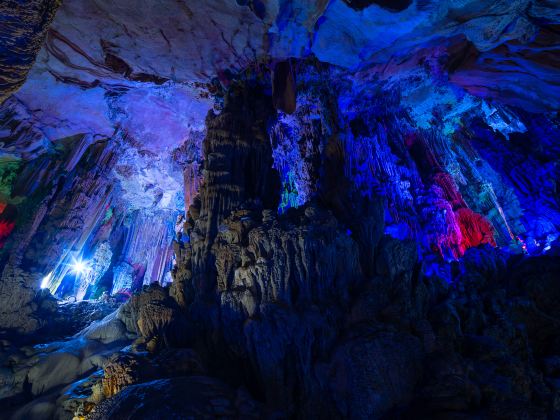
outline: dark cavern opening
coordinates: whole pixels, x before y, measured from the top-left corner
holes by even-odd
[[[560,412],[560,4],[555,0],[358,0],[3,0],[0,4],[0,419],[368,419],[558,419]]]

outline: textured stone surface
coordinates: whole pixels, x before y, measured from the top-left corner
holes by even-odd
[[[336,93],[323,94],[342,80],[385,80],[396,93],[401,83],[412,87],[402,90],[402,101],[412,109],[409,116],[422,128],[432,127],[432,120],[442,120],[437,112],[453,103],[465,114],[472,98],[488,99],[492,127],[507,124],[505,135],[515,130],[515,121],[505,124],[499,115],[512,116],[502,105],[522,107],[527,111],[554,111],[558,109],[557,44],[558,7],[552,2],[506,1],[449,3],[433,1],[411,2],[362,1],[302,2],[296,5],[284,0],[239,2],[229,1],[166,1],[157,7],[147,2],[132,7],[126,2],[99,1],[94,4],[82,0],[64,3],[58,11],[27,83],[2,106],[2,152],[26,168],[20,175],[17,190],[0,222],[2,235],[22,245],[11,252],[40,261],[37,273],[30,273],[28,285],[33,289],[58,263],[67,264],[70,257],[63,247],[79,254],[85,241],[76,227],[85,224],[89,232],[101,230],[86,251],[92,253],[105,234],[116,245],[121,217],[135,226],[151,219],[171,220],[181,208],[181,192],[188,191],[185,201],[188,208],[201,180],[199,139],[204,135],[204,116],[210,108],[223,108],[219,99],[213,104],[209,96],[221,97],[241,74],[271,74],[272,96],[245,102],[245,120],[254,119],[259,126],[258,142],[264,138],[261,118],[271,115],[271,103],[314,126],[319,118],[323,138],[302,135],[297,148],[306,148],[304,169],[290,176],[307,180],[311,194],[325,186],[312,185],[325,147],[336,150],[337,144],[350,144],[348,138],[334,140],[348,125],[360,143],[367,143],[360,132],[360,118],[345,120],[357,106],[346,98],[340,101],[341,116],[333,111]],[[135,290],[140,282],[167,281],[166,268],[171,259],[170,231],[160,224],[157,228],[132,231],[130,242],[142,245],[125,247],[123,261],[135,270],[125,283]],[[10,24],[0,37],[9,52],[14,48],[21,52],[27,67],[42,40],[57,2],[27,2],[25,8],[10,2],[0,12]],[[355,213],[349,207],[332,206],[336,217],[351,230],[361,250],[360,261],[368,276],[373,275],[372,256],[362,251],[373,249],[383,230],[383,223],[370,223],[383,217],[381,205],[363,203]],[[106,139],[115,155],[112,163],[100,159],[96,164],[112,167],[106,183],[71,173],[58,195],[52,182],[78,162],[85,146]],[[525,150],[500,171],[525,195],[524,175],[539,167],[538,159],[524,159]],[[391,166],[386,184],[409,186],[418,206],[443,194],[434,183],[426,182],[427,192],[418,189],[413,175],[399,178]],[[439,225],[442,218],[464,226],[484,226],[482,234],[488,236],[490,230],[479,217],[462,217],[467,211],[445,208],[446,215],[425,210]],[[35,158],[52,152],[68,142],[75,153],[64,165],[47,165],[53,157],[28,164]],[[109,205],[115,219],[106,223],[82,214],[90,193],[98,211]],[[333,73],[310,74],[297,60],[312,55],[334,67]],[[529,186],[528,203],[547,199],[540,192],[545,187],[549,195],[556,189],[546,176]],[[508,189],[496,192],[502,207],[513,207],[511,225],[518,225],[519,213]],[[50,190],[34,208],[15,205],[38,189]],[[245,195],[237,179],[227,181],[241,191],[217,191],[234,204],[236,194]],[[461,248],[464,241],[475,242],[480,232],[460,238],[459,228],[451,245]],[[498,226],[503,241],[516,237],[522,230]],[[312,111],[301,112],[302,105],[312,105],[317,99],[320,118]],[[363,121],[370,134],[383,132],[370,121]],[[389,131],[388,139],[400,139],[408,133]],[[493,211],[493,225],[504,224],[498,211]],[[443,121],[447,130],[448,116],[455,124],[455,112],[447,112]],[[249,123],[231,135],[245,137]],[[362,85],[353,96],[369,98]],[[323,86],[322,93],[309,88],[319,80]],[[218,146],[209,155],[232,152]],[[96,296],[103,292],[104,283],[89,293]],[[504,143],[498,135],[490,140],[502,147]],[[512,147],[508,145],[499,152],[510,156]],[[213,116],[217,124],[230,115]],[[545,235],[529,241],[543,244]],[[22,296],[22,307],[28,308],[29,299]],[[107,198],[102,190],[109,185],[112,189]],[[557,212],[552,204],[543,215]],[[397,140],[387,141],[394,152]],[[441,239],[441,230],[428,235]],[[376,108],[364,114],[380,115]],[[424,84],[428,80],[437,88],[431,89]],[[531,235],[540,228],[529,226]],[[358,162],[363,170],[370,163]],[[350,201],[360,202],[356,194]]]
[[[192,417],[201,418],[213,418],[217,417],[230,418],[261,418],[261,411],[259,406],[248,396],[242,392],[233,390],[216,379],[200,376],[158,380],[131,386],[115,396],[98,405],[89,417],[93,420],[97,419],[120,418],[139,419],[184,418]]]
[[[148,340],[155,338],[159,338],[162,340],[172,339],[174,323],[178,317],[177,305],[175,301],[169,297],[169,290],[161,287],[157,283],[144,288],[142,292],[134,295],[124,304],[119,308],[117,317],[123,322],[129,332],[136,334],[143,337]]]
[[[373,418],[418,412],[427,417],[467,416],[474,410],[489,416],[507,417],[517,410],[524,416],[541,417],[554,401],[554,391],[543,383],[535,356],[550,346],[551,333],[557,331],[556,320],[539,318],[541,336],[535,335],[535,307],[529,304],[524,314],[518,306],[531,292],[537,297],[545,287],[554,288],[555,258],[538,258],[545,267],[539,273],[550,273],[550,281],[516,283],[508,270],[516,270],[516,257],[509,258],[488,244],[468,249],[460,262],[434,269],[432,262],[419,263],[418,243],[375,234],[367,236],[381,222],[375,210],[355,213],[365,235],[343,229],[340,220],[322,204],[308,204],[278,216],[254,200],[242,201],[243,194],[232,195],[229,188],[221,196],[227,199],[222,206],[213,205],[215,184],[223,181],[209,171],[185,227],[191,241],[176,244],[178,258],[172,295],[187,312],[187,336],[208,363],[210,370],[245,384],[265,401],[268,408],[298,415],[350,418]],[[212,155],[210,168],[228,168],[225,186],[238,177],[254,176],[228,164],[223,154]],[[213,151],[224,141],[210,130],[205,140],[205,151]],[[537,268],[520,255],[523,278],[530,279]],[[548,311],[552,310],[555,292],[541,299]],[[234,107],[226,96],[224,114],[231,118]],[[222,130],[237,126],[225,118],[218,121]],[[449,283],[438,277],[438,270],[446,270]],[[216,220],[214,229],[207,229],[207,220]],[[198,278],[205,278],[204,291],[197,282]],[[325,203],[340,211],[330,200]],[[234,145],[240,139],[228,137]],[[206,258],[207,265],[198,263]]]
[[[422,374],[422,347],[418,338],[407,334],[382,332],[370,334],[366,331],[362,331],[358,336],[341,345],[337,350],[331,362],[330,371],[330,392],[342,418],[354,418],[358,419],[377,418],[395,406],[401,404],[406,404],[412,397],[415,386]]]
[[[1,320],[3,328],[11,328],[26,333],[36,330],[41,326],[41,320],[34,316],[37,306],[34,300],[36,292],[31,285],[34,281],[38,281],[37,277],[34,278],[22,270],[15,269],[9,270],[6,269],[3,273],[0,285],[0,298],[2,303],[2,313]]]
[[[139,383],[147,382],[153,379],[171,377],[204,374],[205,370],[199,358],[195,352],[189,349],[166,349],[158,354],[154,357],[149,357],[143,354],[125,353],[119,353],[111,357],[104,366],[102,383],[104,396],[108,398],[118,393],[127,386]]]
[[[49,25],[53,19],[57,8],[61,5],[61,0],[29,0],[21,2],[13,0],[3,2],[0,8],[0,14],[3,23],[0,32],[0,50],[2,54],[0,60],[0,105],[11,94],[21,87],[25,81],[28,73],[32,66],[45,38]]]
[[[85,329],[72,336],[57,340],[60,330],[51,335],[47,334],[37,335],[36,340],[43,339],[49,341],[42,344],[26,345],[16,342],[3,341],[0,363],[2,368],[0,392],[3,407],[8,413],[13,410],[13,405],[20,405],[34,398],[37,398],[22,409],[16,418],[40,418],[45,412],[55,408],[54,402],[60,394],[61,388],[78,380],[101,368],[110,356],[129,342],[130,338],[126,333],[124,326],[113,314],[100,321],[94,322]],[[67,311],[66,316],[81,316],[80,312]]]
[[[10,244],[1,250],[3,267],[0,284],[0,300],[3,312],[14,314],[11,320],[7,316],[0,319],[0,325],[5,329],[24,329],[28,332],[36,329],[42,325],[29,320],[37,310],[32,301],[40,296],[39,288],[44,277],[59,270],[59,274],[49,287],[57,288],[64,274],[69,272],[69,264],[62,264],[66,259],[70,260],[81,248],[103,214],[112,188],[107,177],[114,161],[114,153],[107,149],[105,142],[91,144],[88,139],[82,137],[81,146],[67,154],[53,158],[46,154],[40,156],[36,165],[45,169],[37,171],[30,166],[24,170],[15,188],[14,196],[28,196],[28,202],[18,209],[20,213],[27,214],[18,224],[12,235]],[[17,324],[32,322],[23,328]]]

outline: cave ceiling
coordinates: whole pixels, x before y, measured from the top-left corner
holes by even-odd
[[[400,86],[403,100],[419,128],[431,124],[433,103],[447,103],[449,95],[461,96],[457,113],[469,112],[473,98],[481,98],[497,104],[523,108],[526,112],[556,113],[560,105],[560,6],[554,0],[448,1],[422,0],[407,1],[297,0],[190,0],[76,0],[61,2],[54,0],[29,0],[25,6],[11,0],[0,7],[0,13],[10,24],[0,34],[7,55],[0,61],[5,77],[0,82],[2,105],[0,109],[0,149],[3,158],[27,163],[70,142],[82,141],[82,152],[93,143],[107,141],[114,143],[114,160],[111,171],[103,176],[114,178],[120,207],[128,211],[142,209],[153,211],[185,208],[185,162],[201,161],[200,146],[208,110],[220,111],[215,99],[215,91],[229,87],[232,77],[259,64],[270,71],[286,60],[314,59],[337,70],[330,77],[351,81],[357,93],[372,80]],[[445,70],[445,92],[425,82],[425,68]],[[515,131],[515,121],[506,127],[507,132]]]
[[[206,95],[205,85],[226,72],[239,72],[259,60],[269,61],[314,56],[319,60],[352,71],[392,63],[390,78],[399,76],[400,65],[420,49],[447,49],[467,39],[476,54],[460,53],[450,78],[453,83],[476,95],[494,97],[506,102],[541,110],[558,108],[560,81],[557,68],[559,9],[555,1],[433,1],[423,0],[398,2],[337,0],[331,1],[217,1],[136,0],[115,2],[110,0],[76,0],[64,2],[59,8],[25,83],[12,99],[25,109],[25,118],[32,118],[50,141],[82,133],[111,138],[117,130],[125,130],[142,148],[157,154],[177,148],[194,131],[202,129],[206,112],[213,105]]]

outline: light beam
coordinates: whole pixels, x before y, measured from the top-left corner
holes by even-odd
[[[43,277],[40,287],[42,289],[48,288],[51,280],[52,278],[52,272],[50,272],[47,276]]]
[[[88,262],[81,259],[76,259],[74,258],[72,263],[71,266],[71,270],[75,275],[79,276],[85,274],[91,269],[88,264]]]

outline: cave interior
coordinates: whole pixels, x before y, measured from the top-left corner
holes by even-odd
[[[560,419],[560,3],[556,0],[3,0],[0,5],[0,419],[133,419]]]

